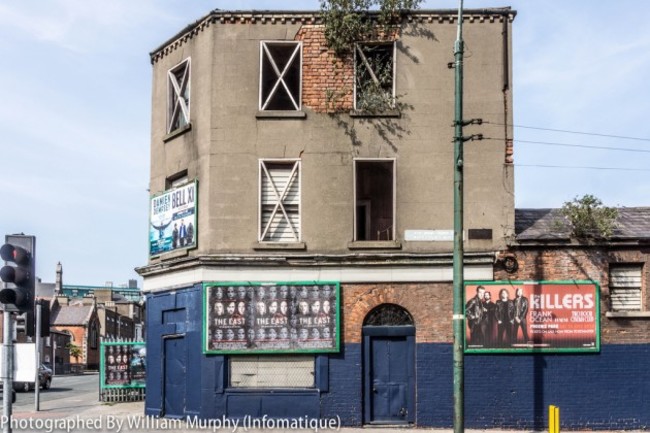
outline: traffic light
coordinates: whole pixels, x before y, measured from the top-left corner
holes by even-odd
[[[4,305],[4,311],[11,312],[24,312],[33,311],[34,307],[35,281],[35,237],[23,235],[6,235],[5,239],[5,243],[0,249],[0,256],[5,262],[5,266],[0,269],[0,279],[5,283],[0,292],[0,303]]]

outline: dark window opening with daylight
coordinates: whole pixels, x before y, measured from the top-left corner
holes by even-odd
[[[386,241],[394,240],[394,160],[374,160],[372,161],[355,161],[355,196],[356,200],[355,219],[355,241]]]
[[[355,109],[370,112],[378,112],[394,108],[394,43],[388,44],[372,44],[366,45],[358,44],[355,49]]]
[[[260,105],[260,110],[286,110],[299,111],[301,106],[301,44],[297,42],[261,42],[261,49]]]

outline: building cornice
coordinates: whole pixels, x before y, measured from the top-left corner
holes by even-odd
[[[195,22],[189,25],[155,49],[150,54],[151,64],[155,63],[177,49],[212,25],[243,24],[282,25],[288,24],[315,25],[321,24],[321,13],[316,11],[231,11],[214,10]],[[517,12],[508,7],[502,8],[470,9],[464,9],[464,22],[472,23],[477,22],[513,22]],[[448,23],[453,24],[457,19],[457,9],[441,9],[439,10],[420,10],[404,13],[403,22],[412,23]],[[376,16],[377,12],[370,12],[369,16]]]
[[[403,253],[360,253],[356,254],[326,255],[322,254],[295,254],[283,256],[275,255],[241,255],[231,254],[181,257],[155,263],[136,268],[136,272],[145,278],[166,273],[191,269],[201,267],[224,267],[287,268],[306,268],[319,267],[323,268],[346,267],[405,267],[446,266],[450,265],[454,259],[452,253],[429,254]],[[468,265],[477,264],[493,264],[497,253],[491,252],[473,252],[465,253],[464,263]]]

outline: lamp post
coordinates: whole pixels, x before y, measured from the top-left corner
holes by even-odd
[[[463,299],[463,258],[464,254],[463,237],[463,147],[464,140],[463,133],[463,52],[464,46],[462,36],[463,12],[463,0],[459,0],[457,37],[454,48],[455,88],[454,153],[454,240],[453,263],[453,385],[454,413],[453,417],[454,433],[464,433],[464,322]]]

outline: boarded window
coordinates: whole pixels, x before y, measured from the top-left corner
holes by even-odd
[[[610,276],[609,285],[611,304],[611,310],[620,312],[631,311],[642,311],[642,267],[639,265],[610,265]]]
[[[394,240],[394,160],[376,160],[366,161],[360,160],[355,162],[355,198],[356,202],[355,213],[355,241],[363,241]]]
[[[301,104],[301,42],[280,41],[278,42],[261,42],[260,110],[300,110]]]
[[[167,133],[171,132],[190,123],[190,59],[186,59],[178,65],[168,71],[168,93],[169,97],[168,106],[168,118]]]
[[[230,358],[230,386],[238,388],[309,388],[315,386],[315,361],[313,356],[242,356]]]
[[[260,227],[259,240],[265,242],[300,242],[300,161],[260,161],[260,177],[261,181],[260,190]]]

